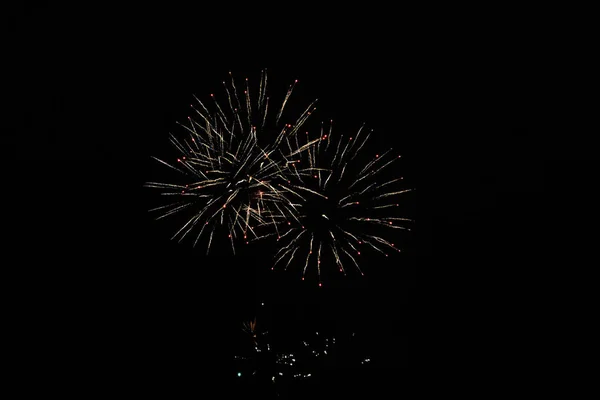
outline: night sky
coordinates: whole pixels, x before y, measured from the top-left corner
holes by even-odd
[[[200,393],[215,389],[224,394],[237,390],[230,360],[238,347],[240,322],[253,318],[261,301],[267,303],[266,317],[281,340],[293,340],[317,329],[338,335],[361,334],[360,352],[366,352],[375,360],[369,369],[333,368],[305,393],[343,394],[393,390],[398,396],[410,386],[412,372],[421,366],[452,365],[467,346],[488,346],[490,335],[512,336],[508,305],[534,273],[542,273],[538,257],[553,235],[545,229],[552,206],[544,200],[557,182],[564,184],[572,178],[561,166],[586,167],[566,149],[546,145],[535,119],[544,117],[536,98],[550,93],[532,62],[537,48],[494,33],[481,37],[468,30],[449,37],[389,16],[357,10],[344,17],[311,12],[277,16],[213,8],[71,9],[44,6],[19,8],[9,19],[16,87],[14,107],[1,150],[9,161],[7,224],[15,257],[8,263],[11,313],[23,355],[15,371],[35,372],[42,387],[77,392],[112,391],[122,383],[127,394],[172,393],[188,387]],[[168,135],[186,115],[193,94],[203,98],[221,89],[228,72],[258,81],[261,68],[269,70],[270,91],[282,93],[294,79],[300,80],[293,96],[301,105],[319,97],[317,119],[335,119],[337,129],[355,130],[364,122],[374,130],[373,149],[395,148],[404,158],[399,171],[416,191],[406,205],[417,222],[412,234],[401,241],[404,252],[385,261],[375,256],[364,262],[366,277],[333,278],[321,288],[301,280],[298,270],[271,274],[269,248],[244,249],[234,258],[226,246],[204,257],[203,250],[169,240],[172,225],[154,221],[146,212],[153,204],[152,192],[141,186],[162,173],[149,156],[160,156],[169,148]],[[465,351],[476,364],[486,358],[473,350]]]

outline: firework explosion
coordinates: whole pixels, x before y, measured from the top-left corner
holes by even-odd
[[[288,160],[296,157],[312,145],[308,143],[287,153],[281,149],[282,143],[297,134],[314,109],[315,99],[293,123],[282,123],[285,110],[297,81],[290,85],[282,103],[273,113],[269,113],[269,98],[267,94],[267,74],[263,70],[256,99],[251,98],[249,82],[246,78],[243,94],[238,90],[232,75],[230,84],[223,83],[226,96],[226,105],[222,105],[211,93],[212,107],[207,106],[195,96],[197,104],[191,104],[192,114],[185,123],[179,123],[188,136],[180,139],[171,133],[171,142],[179,154],[174,163],[155,158],[158,162],[179,173],[178,179],[170,183],[148,182],[145,187],[161,189],[161,194],[175,200],[150,211],[160,212],[157,220],[177,213],[187,213],[187,220],[173,236],[181,241],[187,236],[195,236],[194,246],[204,234],[208,235],[207,254],[210,250],[214,234],[227,235],[235,254],[234,240],[242,237],[247,244],[249,238],[258,236],[252,226],[263,225],[275,209],[277,215],[288,211],[289,205],[277,188],[270,184],[274,177],[284,174],[288,167]],[[264,133],[268,137],[276,137],[267,146],[261,146],[259,140]]]
[[[371,134],[361,127],[355,135],[334,137],[331,123],[327,129],[322,128],[316,143],[300,154],[299,159],[289,164],[286,176],[287,181],[274,183],[284,197],[293,205],[284,209],[290,213],[280,213],[264,224],[273,226],[274,231],[258,238],[276,235],[279,245],[273,269],[280,263],[286,270],[295,258],[302,263],[302,280],[310,265],[315,265],[320,286],[322,262],[333,262],[344,275],[348,261],[363,275],[359,262],[361,251],[370,250],[388,256],[388,251],[401,251],[387,237],[390,230],[411,230],[407,225],[413,220],[395,215],[395,210],[400,206],[398,197],[412,190],[402,187],[403,178],[391,176],[387,171],[401,158],[390,149],[365,161],[357,157],[366,144]],[[293,146],[287,140],[288,148],[302,148],[304,143],[315,143],[307,131],[304,140],[299,141],[297,135]]]
[[[282,264],[285,270],[297,259],[302,265],[302,280],[311,265],[315,266],[318,281],[321,286],[321,264],[332,264],[345,275],[349,264],[363,275],[359,260],[362,251],[374,251],[388,257],[389,251],[400,251],[390,237],[393,230],[410,230],[408,225],[412,220],[396,214],[400,196],[412,190],[403,186],[403,178],[388,172],[401,157],[390,150],[364,158],[371,132],[361,127],[355,135],[334,135],[332,121],[327,128],[322,123],[318,136],[313,138],[302,128],[313,111],[315,99],[293,123],[283,122],[284,111],[297,81],[290,86],[281,104],[273,113],[269,113],[269,98],[266,94],[267,76],[263,70],[256,100],[250,96],[250,87],[246,78],[243,94],[236,88],[233,76],[229,85],[224,82],[226,105],[221,105],[211,93],[212,111],[196,98],[198,105],[191,105],[194,115],[181,125],[188,136],[182,140],[171,134],[171,141],[179,155],[175,163],[155,159],[179,173],[180,181],[168,183],[150,182],[145,186],[162,189],[162,194],[176,200],[152,210],[161,212],[158,218],[180,213],[188,213],[185,222],[172,237],[181,240],[187,236],[195,236],[194,246],[204,234],[208,235],[207,254],[215,235],[228,238],[235,254],[235,239],[242,239],[246,243],[270,237],[277,237],[278,245],[273,269]],[[258,140],[264,137],[266,144]]]

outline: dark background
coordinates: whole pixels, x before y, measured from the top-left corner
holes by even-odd
[[[529,339],[526,333],[538,314],[519,301],[547,274],[548,249],[566,245],[555,238],[570,231],[557,210],[566,205],[586,205],[583,195],[575,203],[565,188],[582,187],[581,172],[589,169],[576,146],[569,146],[544,126],[558,124],[564,118],[551,107],[560,84],[550,82],[555,67],[545,39],[516,22],[510,29],[489,19],[463,24],[445,21],[439,24],[379,10],[347,10],[342,14],[300,9],[275,15],[259,10],[204,8],[70,8],[47,6],[25,6],[7,14],[9,86],[15,89],[3,140],[9,194],[5,211],[9,250],[15,253],[5,265],[9,315],[19,341],[12,346],[23,355],[14,370],[48,377],[40,386],[108,390],[123,382],[128,393],[168,392],[191,386],[198,390],[230,388],[230,365],[240,322],[253,316],[258,302],[267,301],[282,338],[316,326],[341,334],[358,331],[376,362],[368,371],[329,372],[322,393],[407,389],[414,367],[484,365]],[[356,129],[363,121],[376,130],[375,146],[395,148],[405,157],[402,174],[418,189],[420,207],[414,235],[405,241],[406,253],[386,263],[373,259],[365,279],[338,281],[317,290],[290,276],[265,274],[269,261],[258,250],[233,259],[228,253],[202,258],[197,250],[168,241],[169,231],[146,215],[150,200],[142,185],[156,170],[148,156],[160,156],[176,121],[184,118],[193,93],[202,98],[219,89],[228,72],[256,79],[267,66],[272,91],[284,90],[293,79],[301,81],[294,95],[303,105],[319,97],[319,118],[339,120],[341,128]]]

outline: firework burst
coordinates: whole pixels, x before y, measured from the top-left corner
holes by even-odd
[[[316,143],[311,146],[293,162],[288,162],[284,181],[274,183],[279,193],[288,199],[292,206],[285,209],[265,224],[274,226],[274,232],[260,237],[275,236],[279,244],[273,269],[281,265],[286,269],[297,259],[302,265],[302,280],[311,264],[316,267],[318,279],[321,286],[321,267],[324,262],[334,263],[341,272],[345,274],[349,263],[363,275],[359,260],[363,251],[374,251],[387,257],[390,251],[400,251],[390,238],[390,231],[409,230],[408,224],[413,220],[397,215],[400,196],[413,190],[403,187],[403,178],[390,173],[392,165],[402,158],[390,149],[381,154],[374,154],[371,159],[364,160],[361,156],[371,134],[363,125],[355,135],[333,137],[332,122],[326,130],[323,125]],[[289,150],[303,148],[306,143],[314,143],[307,131],[303,138],[285,141]]]
[[[175,160],[156,160],[178,174],[171,183],[147,182],[146,187],[156,188],[171,201],[149,211],[159,212],[157,220],[174,214],[185,215],[185,221],[172,237],[180,241],[189,236],[194,238],[194,246],[204,236],[208,236],[207,253],[209,252],[215,235],[227,236],[235,253],[234,240],[242,239],[246,242],[258,236],[254,228],[259,225],[264,226],[272,215],[289,212],[289,202],[282,202],[285,198],[272,183],[274,178],[282,175],[288,168],[288,160],[298,157],[315,143],[307,143],[288,152],[281,145],[295,137],[314,109],[315,100],[293,121],[286,117],[284,113],[297,81],[290,85],[281,104],[271,112],[267,92],[267,74],[263,70],[256,96],[251,98],[248,78],[241,89],[236,86],[233,75],[229,83],[223,82],[225,94],[220,102],[212,93],[210,103],[205,104],[195,96],[196,103],[191,105],[192,116],[180,125],[186,135],[182,137],[171,134],[171,142],[178,153]],[[267,137],[268,145],[262,146],[260,138]]]

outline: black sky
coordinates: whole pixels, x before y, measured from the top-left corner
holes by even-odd
[[[11,301],[27,348],[42,370],[64,362],[64,371],[94,385],[121,380],[145,387],[160,377],[196,378],[199,366],[208,365],[212,370],[201,381],[205,387],[217,386],[215,378],[226,373],[233,327],[263,298],[273,303],[283,330],[300,323],[359,330],[373,343],[372,351],[385,357],[379,367],[393,373],[433,359],[423,347],[440,347],[455,355],[452,343],[458,335],[462,343],[480,343],[492,330],[507,330],[505,307],[514,291],[521,291],[521,277],[540,271],[539,258],[549,238],[547,215],[554,208],[545,201],[555,184],[571,180],[562,167],[585,168],[585,163],[574,164],[575,151],[550,145],[537,122],[550,118],[539,99],[551,96],[543,66],[536,62],[541,47],[528,35],[516,40],[502,30],[464,29],[450,25],[434,30],[399,17],[355,11],[344,17],[314,11],[270,17],[263,14],[227,13],[216,8],[72,9],[43,6],[22,8],[8,18],[16,93],[2,146],[10,165],[11,185],[9,224],[17,257],[10,264],[10,285],[17,290]],[[406,159],[402,173],[418,188],[417,228],[406,252],[392,264],[373,261],[372,274],[362,282],[336,283],[320,291],[304,287],[288,277],[266,277],[263,257],[247,252],[242,263],[228,255],[199,260],[198,252],[169,241],[167,230],[147,217],[148,196],[141,186],[155,170],[149,156],[162,154],[175,121],[183,119],[193,94],[203,97],[219,89],[228,72],[256,79],[266,66],[273,91],[298,78],[297,96],[304,103],[319,97],[319,115],[353,130],[365,121],[376,133],[375,146],[385,149],[393,145]],[[91,373],[75,372],[77,365]]]

